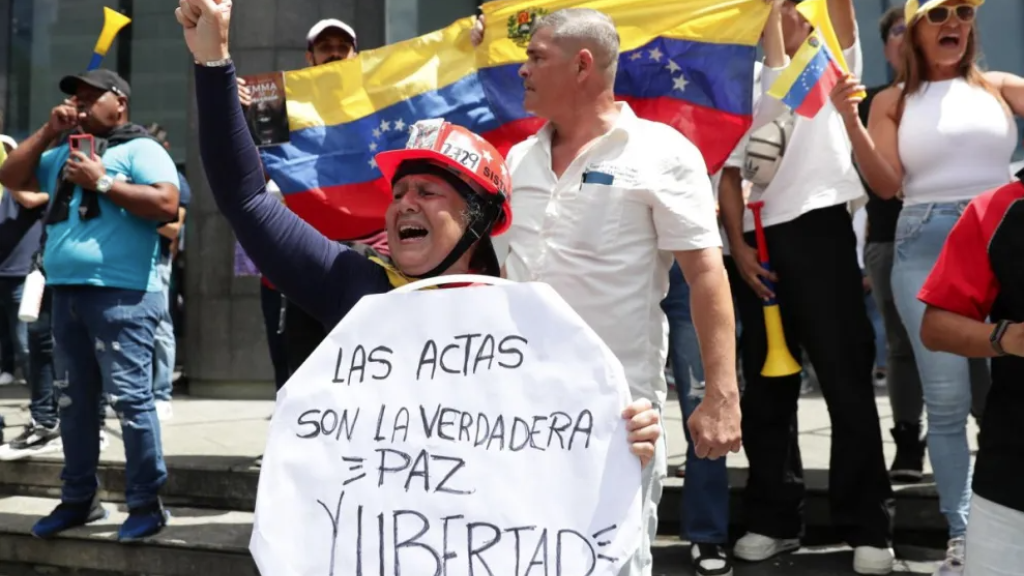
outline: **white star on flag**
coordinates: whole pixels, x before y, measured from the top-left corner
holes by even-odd
[[[660,61],[660,60],[663,55],[659,48],[655,47],[655,48],[649,51],[649,56],[652,60],[656,61]]]
[[[673,79],[674,89],[678,90],[681,92],[685,92],[688,82],[683,75]]]
[[[372,168],[376,169],[378,167],[376,162],[375,158],[371,158],[368,162],[368,165]]]
[[[673,74],[681,71],[681,67],[669,58],[666,68]]]
[[[642,52],[640,51],[635,51],[630,55],[630,59],[631,61],[635,61],[641,58],[642,56]]]
[[[402,131],[405,129],[405,125],[404,121],[400,118],[394,122],[394,129],[397,131]]]
[[[378,149],[378,146],[376,142],[372,142],[369,144],[369,148],[372,153]]]
[[[390,128],[390,124],[387,120],[382,120],[380,126],[380,131],[383,132],[387,132]]]
[[[374,128],[372,132],[374,138],[376,139],[380,137],[381,135],[381,130],[378,128]]]

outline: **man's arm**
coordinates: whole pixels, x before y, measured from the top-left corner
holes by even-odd
[[[9,154],[7,159],[0,167],[0,184],[11,190],[37,192],[41,190],[37,175],[40,159],[53,141],[59,134],[48,123],[31,135]]]
[[[140,218],[162,222],[174,219],[176,215],[178,200],[178,188],[172,183],[160,183],[149,185],[130,184],[126,182],[116,181],[106,195],[113,203],[125,209],[130,213]]]
[[[676,142],[666,134],[663,139],[665,148],[679,151],[664,157],[663,188],[650,191],[648,200],[657,237],[657,249],[674,253],[691,290],[691,305],[706,375],[706,397],[690,418],[688,424],[698,457],[715,459],[739,450],[741,441],[739,397],[735,371],[735,327],[730,289],[724,267],[714,195],[703,157],[693,144],[681,137]]]
[[[735,320],[730,287],[724,266],[721,248],[706,248],[698,250],[674,252],[691,292],[691,308],[694,325],[698,336],[707,384],[705,399],[713,398],[717,401],[738,399],[735,354]]]
[[[174,222],[172,222],[158,228],[158,233],[162,236],[172,241],[178,240],[181,228],[184,223],[186,213],[186,209],[183,207],[179,207],[178,212],[178,219]]]
[[[830,19],[840,45],[843,50],[848,50],[856,43],[857,37],[857,33],[854,4],[853,0],[828,0],[828,10]]]
[[[755,96],[752,110],[753,118],[749,132],[754,131],[770,123],[786,112],[787,108],[782,102],[767,95],[767,91],[789,63],[789,58],[785,51],[785,40],[783,35],[781,9],[783,1],[776,1],[773,5],[762,36],[762,47],[765,55],[764,64],[759,78],[755,78]]]
[[[990,336],[997,325],[929,305],[923,318],[921,330],[922,341],[929,350],[946,352],[969,358],[989,358],[998,356],[990,341]],[[1024,355],[1024,324],[1016,323],[1008,326],[1001,342],[1004,350],[1008,353],[1020,356]]]
[[[983,194],[971,202],[948,236],[939,257],[917,297],[927,305],[920,330],[922,342],[930,350],[947,352],[967,357],[982,358],[996,356],[995,350],[988,340],[995,326],[986,322],[999,291],[998,282],[990,264],[988,249],[991,232],[986,233],[985,221],[1004,214],[1013,198],[1008,194],[1000,194],[996,191]],[[1024,332],[1019,324],[1010,326],[1004,338],[1005,348],[1010,353],[1023,354]]]
[[[30,210],[47,204],[49,200],[49,194],[45,192],[21,191],[10,190],[9,192],[14,200],[24,208]]]

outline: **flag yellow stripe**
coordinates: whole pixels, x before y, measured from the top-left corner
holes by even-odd
[[[768,91],[767,94],[777,99],[783,99],[791,89],[801,75],[821,48],[821,38],[816,31],[806,39],[792,59],[789,65],[784,69]],[[811,46],[812,39],[816,41],[817,46]]]
[[[687,0],[665,1],[639,0],[551,0],[536,2],[517,0],[499,0],[483,5],[486,18],[485,41],[489,65],[498,65],[525,61],[525,50],[508,37],[509,18],[514,18],[522,10],[543,9],[549,12],[568,7],[584,7],[596,9],[612,17],[619,32],[621,51],[633,50],[660,36],[677,39],[723,44],[757,45],[771,8],[761,0]]]
[[[430,34],[362,53],[358,58],[285,73],[285,90],[291,131],[317,126],[328,126],[354,121],[412,97],[450,85],[476,70],[478,58],[483,57],[472,47],[469,36],[474,19],[464,18],[445,28]]]
[[[474,21],[473,17],[464,18],[441,30],[410,40],[363,52],[356,59],[287,72],[285,78],[289,122],[291,131],[312,127],[337,125],[357,120],[413,97],[446,87],[483,67],[518,63],[526,60],[525,49],[508,38],[508,20],[523,10],[542,8],[548,12],[567,7],[590,7],[606,13],[615,20],[623,51],[637,48],[660,36],[711,43],[757,45],[770,9],[762,0],[680,0],[655,2],[651,0],[538,0],[498,0],[483,5],[486,21],[484,44],[477,50],[470,43],[470,31]]]

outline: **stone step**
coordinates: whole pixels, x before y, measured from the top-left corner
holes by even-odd
[[[0,497],[0,576],[72,575],[77,576],[184,576],[203,575],[232,576],[260,576],[248,552],[248,544],[252,527],[252,513],[169,506],[172,518],[167,528],[155,537],[143,542],[128,545],[118,543],[115,538],[117,528],[126,516],[123,506],[108,503],[109,518],[65,533],[47,542],[32,537],[29,531],[36,518],[52,509],[58,501],[53,499],[18,496]],[[736,576],[837,576],[850,573],[852,552],[843,545],[807,543],[806,547],[795,553],[757,564],[736,563]],[[687,545],[672,537],[661,537],[652,548],[655,573],[661,576],[692,576]],[[930,574],[936,567],[942,552],[897,544],[897,573]]]
[[[123,506],[109,503],[105,505],[110,514],[105,520],[66,532],[57,538],[47,541],[36,539],[30,535],[30,528],[38,518],[52,510],[58,501],[54,499],[22,496],[0,497],[0,574],[87,574],[91,576],[126,575],[194,576],[199,575],[238,576],[260,576],[248,552],[253,515],[245,512],[171,507],[172,519],[167,528],[155,537],[142,543],[124,545],[116,541],[117,529],[127,516]]]
[[[200,461],[189,461],[187,457],[167,458],[168,480],[162,492],[166,505],[172,505],[226,510],[249,511],[254,509],[259,473],[259,469],[252,466],[252,458],[204,458]],[[22,461],[0,463],[0,493],[44,497],[60,497],[62,461],[52,459],[28,459]],[[101,462],[98,471],[102,500],[124,503],[125,480],[124,463]]]
[[[167,506],[183,506],[196,509],[227,510],[249,512],[254,509],[260,469],[251,466],[251,459],[225,457],[220,459],[206,457],[191,462],[187,457],[168,458],[169,477],[162,494]],[[925,538],[928,544],[939,546],[945,543],[946,521],[939,511],[937,494],[932,483],[896,487],[896,530]],[[61,463],[56,460],[29,459],[23,461],[0,464],[0,493],[36,497],[59,498]],[[831,523],[828,505],[828,470],[806,470],[805,475],[806,490],[805,519],[809,536],[821,535],[826,538]],[[678,534],[680,520],[683,479],[670,476],[666,481],[659,513],[659,531],[663,534]],[[100,465],[101,498],[109,502],[124,503],[124,464],[108,462]],[[731,523],[739,528],[743,521],[742,491],[747,475],[747,469],[729,469],[731,490]]]
[[[949,527],[939,509],[938,496],[934,483],[927,476],[924,483],[905,485],[894,485],[895,505],[894,528],[899,538],[900,533],[921,545],[945,547]],[[804,479],[806,491],[804,517],[809,538],[829,540],[831,524],[828,496],[828,470],[812,469],[805,470]],[[662,500],[659,507],[659,534],[678,533],[682,504],[684,479],[671,476],[665,480]],[[741,527],[743,522],[743,490],[747,477],[748,469],[730,468],[730,523],[735,527]]]

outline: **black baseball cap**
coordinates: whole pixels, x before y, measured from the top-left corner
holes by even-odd
[[[59,83],[60,90],[66,94],[71,95],[76,94],[78,86],[82,83],[103,90],[112,92],[116,95],[130,98],[131,89],[128,83],[114,71],[105,69],[96,69],[76,75],[66,76]]]

